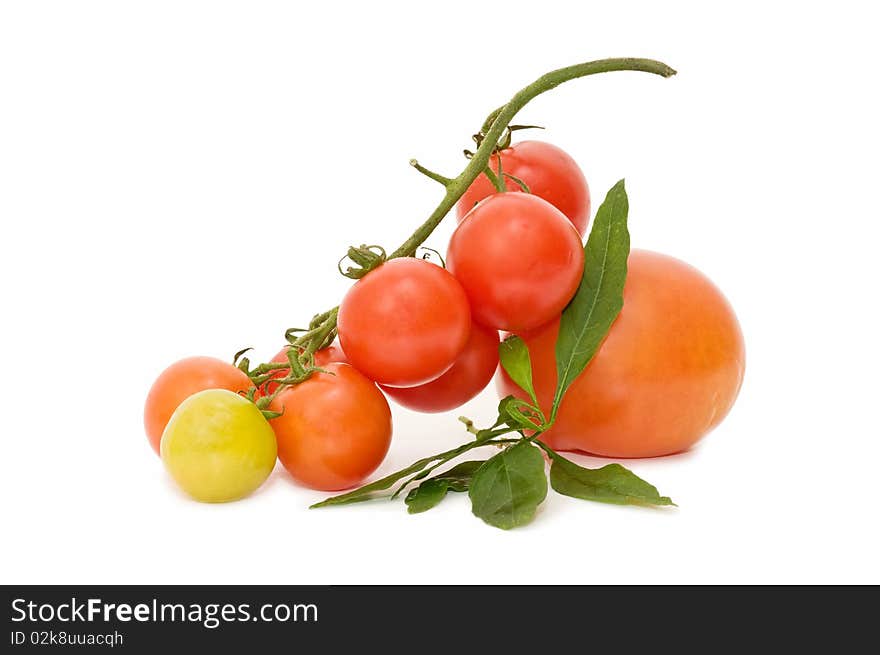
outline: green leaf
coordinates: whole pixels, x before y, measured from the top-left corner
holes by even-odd
[[[366,501],[386,496],[387,494],[377,493],[387,490],[396,483],[410,476],[417,474],[436,462],[442,463],[451,460],[469,450],[486,445],[487,441],[508,431],[508,429],[500,429],[496,430],[480,430],[474,441],[468,442],[456,448],[428,457],[419,460],[407,467],[381,479],[340,495],[328,498],[309,507],[318,508]],[[402,488],[418,478],[408,480],[395,494],[399,493]]]
[[[499,358],[502,366],[514,383],[526,392],[532,400],[535,406],[538,405],[533,385],[532,370],[529,351],[523,340],[514,334],[504,339],[499,346]]]
[[[609,192],[598,211],[585,248],[585,262],[582,280],[575,295],[562,314],[556,345],[557,383],[551,414],[552,420],[567,389],[588,364],[600,346],[623,306],[623,292],[626,276],[630,242],[627,226],[628,202],[624,180],[620,180]]]
[[[409,513],[413,514],[427,511],[441,502],[449,491],[458,492],[463,492],[468,490],[473,475],[484,462],[475,460],[462,462],[447,471],[425,481],[410,491],[405,500]]]
[[[437,460],[434,456],[420,460],[411,465],[384,478],[358,488],[350,492],[328,498],[309,507],[311,509],[366,501],[383,496],[380,492],[388,489],[394,484],[407,476],[418,472],[431,463]]]
[[[597,469],[587,469],[555,453],[551,453],[550,484],[555,491],[564,495],[581,499],[620,505],[648,505],[661,506],[676,505],[669,497],[660,496],[656,488],[616,462]]]
[[[473,513],[491,526],[508,529],[525,524],[532,520],[537,508],[547,495],[547,482],[544,459],[539,449],[525,439],[485,461],[473,476],[469,491]]]
[[[439,460],[451,459],[466,450],[471,448],[474,441],[452,450],[419,460],[405,468],[381,479],[358,488],[350,492],[329,498],[313,505],[309,508],[317,508],[366,501],[385,495],[377,493],[388,489],[397,482],[420,471],[431,464]]]

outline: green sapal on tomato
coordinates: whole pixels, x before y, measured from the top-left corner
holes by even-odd
[[[227,390],[211,389],[191,395],[176,409],[163,433],[160,445],[161,458],[168,472],[183,491],[198,501],[215,503],[237,500],[248,496],[262,484],[273,470],[277,454],[276,438],[270,425],[256,405],[236,393]]]
[[[530,193],[547,201],[557,208],[569,219],[580,235],[585,235],[590,215],[591,202],[588,184],[581,170],[572,157],[559,147],[545,142],[530,140],[512,145],[490,157],[490,167],[497,175],[499,168],[498,161],[500,157],[502,171],[507,174],[504,181],[508,192],[522,192],[517,179],[527,185]],[[496,189],[485,174],[481,174],[471,185],[455,206],[459,223],[478,202],[496,193]]]

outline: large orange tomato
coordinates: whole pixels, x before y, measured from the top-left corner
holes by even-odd
[[[743,379],[745,360],[743,337],[734,312],[720,291],[699,271],[677,259],[657,253],[635,250],[630,254],[623,309],[591,363],[572,384],[563,400],[554,426],[541,438],[551,447],[561,450],[576,450],[609,457],[652,457],[680,452],[689,448],[724,419],[735,401]],[[555,344],[559,323],[558,319],[531,332],[521,334],[530,351],[536,392],[542,409],[549,412],[556,383]],[[500,394],[526,396],[503,372],[498,381]]]
[[[161,373],[152,386],[145,401],[144,418],[145,430],[150,443],[155,452],[159,455],[161,438],[167,424],[173,413],[182,402],[195,393],[210,389],[223,389],[235,392],[246,392],[251,386],[250,380],[246,374],[231,364],[212,357],[190,357],[178,361],[167,368]]]

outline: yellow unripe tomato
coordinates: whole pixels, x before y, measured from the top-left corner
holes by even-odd
[[[173,413],[161,437],[160,452],[163,463],[174,480],[188,495],[201,502],[226,502],[244,498],[257,489],[266,479],[274,468],[277,454],[276,438],[268,422],[254,403],[231,391],[220,389],[210,389],[195,394],[186,399]]]

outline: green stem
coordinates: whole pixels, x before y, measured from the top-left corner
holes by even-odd
[[[446,187],[452,180],[452,179],[441,175],[424,167],[415,159],[410,159],[410,165],[412,166],[418,171],[433,180],[438,182]]]
[[[412,256],[417,248],[424,242],[478,176],[488,165],[491,154],[509,123],[526,104],[539,95],[554,88],[567,81],[599,73],[622,71],[646,72],[667,78],[675,74],[675,70],[659,61],[637,58],[613,58],[584,63],[559,69],[543,75],[514,95],[508,103],[493,112],[481,130],[486,135],[464,170],[446,186],[446,194],[438,206],[425,221],[389,258]]]
[[[304,339],[300,345],[303,346],[305,351],[310,354],[314,354],[325,340],[330,333],[336,326],[339,307],[337,306],[325,313],[322,323],[312,331],[308,339]]]
[[[506,186],[495,172],[488,165],[484,172],[484,173],[490,181],[493,186],[497,192],[501,193],[506,192]]]

